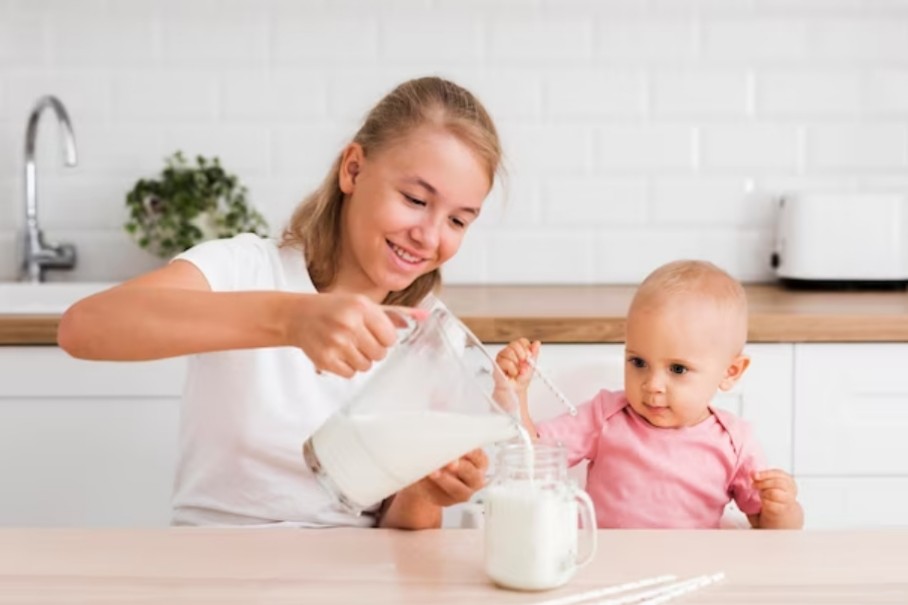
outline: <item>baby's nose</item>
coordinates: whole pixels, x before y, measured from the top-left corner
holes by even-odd
[[[657,376],[649,376],[644,383],[644,389],[649,392],[658,393],[662,393],[665,389],[664,382]]]

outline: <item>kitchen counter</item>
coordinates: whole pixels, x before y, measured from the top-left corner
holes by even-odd
[[[449,286],[443,291],[442,297],[453,311],[485,342],[505,342],[521,336],[553,343],[621,343],[624,338],[624,319],[635,286]],[[749,285],[746,289],[750,305],[749,342],[908,342],[908,292],[793,292],[774,285]],[[55,345],[59,315],[0,315],[0,345]]]
[[[0,603],[165,602],[370,604],[447,603],[531,604],[566,595],[665,574],[686,578],[721,571],[726,579],[683,596],[683,603],[844,603],[908,603],[908,530],[830,532],[737,530],[659,531],[599,530],[599,554],[564,587],[545,593],[524,593],[495,588],[482,571],[482,530],[451,529],[413,532],[357,529],[204,529],[170,528],[149,530],[47,529],[0,529]]]

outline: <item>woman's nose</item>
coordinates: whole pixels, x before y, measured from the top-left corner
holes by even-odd
[[[440,226],[437,221],[428,218],[417,225],[411,230],[411,237],[425,249],[433,249],[437,247],[440,239]]]

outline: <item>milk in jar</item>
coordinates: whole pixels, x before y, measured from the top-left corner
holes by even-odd
[[[495,479],[485,491],[483,499],[485,519],[484,567],[488,577],[500,586],[522,590],[543,590],[557,587],[567,583],[577,570],[592,559],[596,546],[596,532],[595,513],[588,495],[568,478],[564,450],[553,446],[513,444],[502,448],[496,459]],[[582,518],[588,545],[582,558],[578,557],[578,522]]]

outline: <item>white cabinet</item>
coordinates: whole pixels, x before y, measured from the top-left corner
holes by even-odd
[[[795,353],[794,465],[801,487],[808,527],[822,527],[837,525],[884,526],[905,525],[908,506],[908,374],[908,344],[898,343],[856,344],[798,344]]]
[[[908,524],[906,513],[908,509],[908,477],[830,477],[798,476],[799,498],[805,510],[805,528],[811,529],[848,528],[852,527],[869,528],[891,528]]]
[[[56,347],[0,347],[0,478],[3,496],[0,500],[0,526],[165,526],[169,524],[171,487],[177,452],[178,412],[185,368],[185,360],[130,363],[86,362],[72,359]]]

